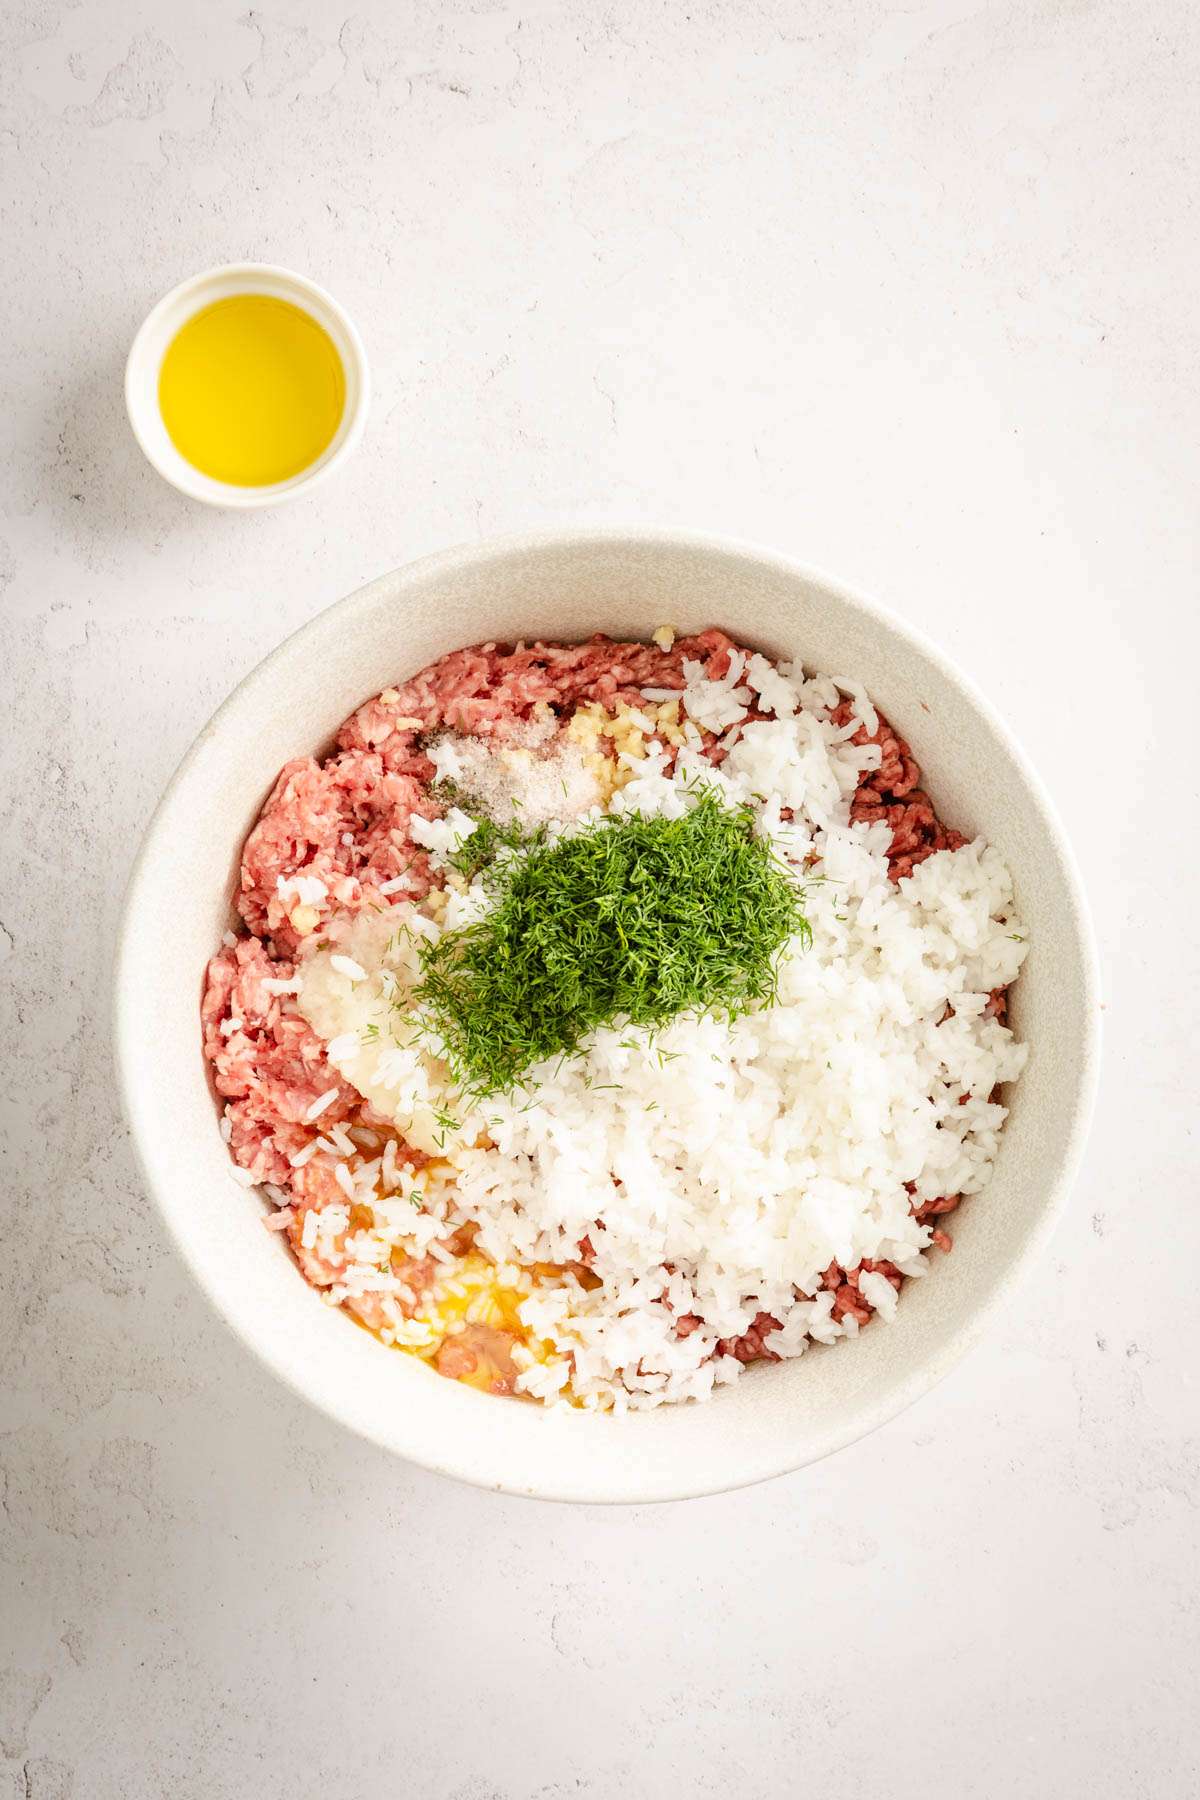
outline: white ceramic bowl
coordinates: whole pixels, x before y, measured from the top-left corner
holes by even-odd
[[[369,405],[369,376],[365,350],[351,319],[330,294],[306,277],[273,265],[247,263],[221,266],[193,276],[165,295],[148,315],[131,345],[125,372],[125,400],[130,423],[141,449],[157,472],[183,493],[207,504],[239,509],[262,508],[301,496],[346,463],[361,438]],[[158,403],[159,376],[165,352],[184,324],[199,310],[219,300],[246,293],[286,300],[308,313],[326,330],[342,361],[345,379],[345,402],[339,428],[322,455],[292,478],[278,483],[249,487],[223,482],[202,473],[181,454],[168,434]]]
[[[725,1490],[799,1467],[847,1444],[890,1418],[941,1378],[970,1345],[1047,1235],[1066,1198],[1086,1129],[1097,1071],[1098,1005],[1091,933],[1071,855],[1038,780],[992,710],[936,650],[866,599],[796,563],[743,545],[678,534],[586,531],[514,538],[452,550],[380,578],[314,619],[267,658],[224,703],[184,760],[151,822],[131,879],[116,964],[116,1040],[121,1090],[147,1182],[189,1266],[220,1314],[277,1375],[321,1409],[371,1440],[429,1468],[507,1492],[570,1500],[651,1501]],[[227,926],[240,846],[284,760],[326,748],[335,729],[359,702],[458,645],[489,639],[644,636],[663,620],[689,632],[717,622],[739,638],[828,672],[858,675],[914,748],[944,818],[969,834],[983,832],[1007,857],[1033,946],[1013,999],[1014,1025],[1031,1046],[990,1188],[954,1215],[955,1252],[905,1291],[896,1322],[782,1365],[757,1368],[706,1404],[670,1407],[621,1419],[500,1401],[439,1377],[415,1359],[393,1352],[315,1298],[277,1235],[263,1230],[263,1201],[232,1178],[201,1053],[198,1011],[204,965]]]

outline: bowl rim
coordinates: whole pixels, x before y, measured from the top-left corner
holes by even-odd
[[[307,276],[280,265],[248,261],[215,265],[185,278],[161,296],[143,320],[130,345],[124,368],[123,391],[129,426],[147,461],[164,480],[188,497],[215,508],[253,510],[289,502],[310,491],[343,466],[361,442],[370,406],[370,373],[362,338],[348,313],[329,291]],[[167,456],[147,433],[142,418],[145,382],[158,373],[147,369],[148,346],[163,319],[180,306],[186,307],[181,325],[205,307],[210,293],[229,281],[268,282],[287,290],[290,299],[324,328],[331,319],[344,342],[335,345],[347,375],[347,410],[329,447],[308,467],[283,482],[245,487],[219,480],[192,466],[172,444]],[[157,412],[157,394],[146,405]]]
[[[686,528],[608,525],[517,531],[457,544],[388,570],[321,610],[287,635],[238,681],[185,751],[150,816],[132,863],[122,902],[111,968],[112,1042],[119,1098],[142,1181],[175,1248],[220,1321],[273,1375],[304,1401],[347,1430],[422,1468],[488,1491],[533,1499],[594,1504],[647,1504],[722,1494],[754,1486],[811,1465],[867,1436],[927,1394],[974,1348],[1051,1237],[1071,1195],[1085,1148],[1098,1090],[1102,1031],[1099,964],[1094,928],[1076,858],[1053,801],[1022,746],[973,680],[924,633],[858,588],[814,565],[745,538]],[[133,1081],[134,1044],[139,1022],[127,997],[125,973],[136,957],[135,919],[141,882],[161,849],[158,834],[178,790],[235,704],[304,638],[327,626],[333,614],[347,619],[374,606],[376,595],[400,578],[413,582],[523,552],[621,546],[733,555],[826,589],[904,639],[957,687],[1003,744],[1042,815],[1061,863],[1080,960],[1083,1042],[1073,1095],[1073,1114],[1061,1163],[1026,1239],[999,1273],[990,1292],[943,1343],[887,1392],[826,1433],[816,1449],[799,1457],[781,1441],[779,1462],[749,1475],[657,1482],[652,1492],[611,1494],[574,1481],[540,1484],[537,1488],[483,1475],[448,1442],[434,1453],[409,1448],[347,1416],[335,1402],[310,1392],[294,1369],[233,1317],[198,1264],[164,1197],[143,1147],[140,1130],[141,1103]]]

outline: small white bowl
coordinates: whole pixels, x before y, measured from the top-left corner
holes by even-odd
[[[994,1314],[1049,1233],[1066,1200],[1081,1151],[1097,1078],[1099,1015],[1094,947],[1073,858],[1039,780],[992,709],[933,645],[844,585],[773,553],[691,534],[584,530],[513,538],[451,550],[382,577],[309,622],[250,674],[210,721],[178,769],[149,827],[130,882],[116,963],[115,1030],[120,1087],[147,1184],[197,1281],[235,1332],[297,1393],[367,1438],[422,1465],[490,1488],[555,1499],[646,1502],[728,1490],[801,1466],[844,1446],[892,1417],[947,1373]],[[757,1367],[703,1405],[680,1405],[619,1419],[496,1399],[440,1377],[414,1358],[392,1351],[316,1298],[277,1235],[263,1229],[264,1201],[234,1179],[201,1051],[199,1004],[205,964],[229,924],[241,845],[284,761],[328,749],[339,723],[364,699],[455,647],[484,640],[583,639],[596,630],[641,638],[665,621],[688,633],[716,623],[744,641],[826,672],[857,675],[913,747],[943,817],[969,835],[984,833],[1008,859],[1032,949],[1013,994],[1013,1024],[1030,1048],[989,1188],[954,1214],[954,1251],[906,1288],[895,1322],[773,1367]]]
[[[125,367],[125,401],[133,433],[151,465],[171,484],[191,497],[211,505],[243,509],[260,508],[296,498],[324,480],[348,460],[362,436],[369,404],[369,375],[365,353],[358,332],[341,306],[322,288],[302,275],[271,265],[250,263],[221,266],[189,278],[164,296],[153,309],[135,336]],[[341,359],[345,377],[345,405],[337,433],[319,458],[287,481],[250,487],[222,482],[204,474],[181,454],[168,434],[159,405],[159,379],[164,353],[188,319],[212,302],[242,294],[260,294],[291,302],[314,318],[327,332]]]

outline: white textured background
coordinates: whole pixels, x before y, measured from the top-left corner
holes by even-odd
[[[1191,0],[804,0],[660,0],[513,5],[307,0],[0,0],[0,165],[4,884],[4,1171],[1,1177],[0,1800],[353,1800],[392,1792],[437,1800],[687,1797],[1190,1797],[1198,1791],[1198,1347],[1196,586],[1200,345],[1196,276],[1200,23]],[[916,1410],[826,1465],[740,1496],[631,1513],[539,1506],[466,1491],[386,1459],[305,1410],[230,1343],[169,1252],[135,1176],[108,1069],[106,968],[124,875],[143,821],[176,760],[218,699],[285,632],[377,571],[463,538],[542,522],[676,522],[760,538],[862,583],[934,634],[997,700],[1045,773],[1080,850],[1103,946],[1109,1032],[1099,1122],[1071,1213],[998,1334]],[[361,323],[377,402],[357,460],[311,501],[261,517],[223,516],[183,502],[140,461],[123,417],[119,376],[130,336],[157,295],[200,266],[249,257],[297,266],[333,288]]]

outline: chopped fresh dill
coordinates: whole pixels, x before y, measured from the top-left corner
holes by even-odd
[[[413,1189],[408,1196],[409,1201],[415,1206],[422,1210],[424,1206],[425,1200],[423,1192],[419,1189]]]
[[[594,1028],[620,1020],[636,1027],[658,1026],[683,1013],[734,1016],[775,999],[778,952],[788,940],[812,941],[801,890],[767,843],[755,836],[750,808],[727,808],[712,790],[704,790],[693,810],[678,820],[631,815],[603,818],[577,834],[551,843],[483,821],[452,860],[465,876],[488,866],[496,903],[481,919],[423,946],[419,1001],[443,1045],[457,1083],[469,1099],[510,1088],[534,1063],[570,1051]],[[502,848],[524,852],[495,861]]]
[[[518,850],[540,839],[540,833],[527,836],[513,818],[515,823],[507,826],[501,825],[489,818],[481,819],[475,829],[446,860],[469,883],[496,859],[502,849]]]

